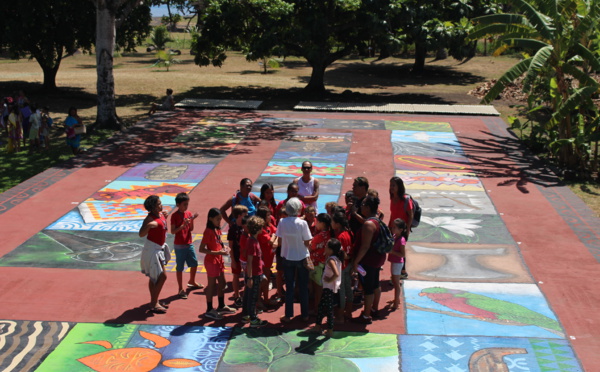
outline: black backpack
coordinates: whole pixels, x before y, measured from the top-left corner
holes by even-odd
[[[371,217],[370,219],[377,221],[379,228],[379,232],[377,238],[373,244],[374,248],[381,254],[386,254],[390,252],[393,248],[394,244],[394,239],[392,234],[388,227],[384,222],[377,218]]]
[[[409,204],[408,201],[412,199],[413,205],[413,212],[414,210],[413,216],[412,225],[410,228],[414,227],[418,227],[421,218],[422,210],[418,202],[408,194],[405,194],[405,199],[404,208],[406,212]]]

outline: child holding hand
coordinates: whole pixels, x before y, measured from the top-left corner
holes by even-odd
[[[243,319],[244,323],[249,322],[251,327],[258,327],[266,325],[267,322],[258,318],[256,314],[256,307],[260,294],[260,290],[263,277],[263,268],[264,264],[262,260],[262,251],[258,239],[258,235],[262,230],[265,223],[263,219],[257,216],[248,218],[247,225],[250,236],[247,241],[246,246],[247,261],[246,274],[246,288],[244,292],[245,301],[244,302],[246,315]]]
[[[398,218],[393,221],[393,225],[391,227],[391,231],[394,235],[395,242],[392,251],[389,252],[388,256],[388,260],[391,264],[392,280],[395,292],[394,296],[394,300],[392,304],[392,310],[396,310],[400,304],[400,291],[402,275],[402,269],[404,264],[405,252],[405,248],[407,236],[407,230],[405,222],[402,219]]]

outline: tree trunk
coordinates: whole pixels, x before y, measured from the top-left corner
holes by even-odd
[[[95,2],[97,11],[96,18],[97,23],[96,28],[96,47],[97,69],[97,122],[98,127],[109,128],[117,130],[122,129],[116,113],[116,107],[114,90],[115,88],[113,72],[113,54],[115,46],[116,26],[115,15],[119,5],[119,1],[107,0],[96,0]]]
[[[423,42],[415,42],[415,61],[413,66],[412,71],[415,74],[422,74],[424,70],[425,61],[427,52],[426,44]]]
[[[326,67],[325,63],[321,62],[313,62],[315,63],[310,63],[312,67],[312,71],[309,83],[304,89],[309,92],[314,93],[325,93],[324,79],[324,75]]]
[[[42,68],[44,77],[43,82],[43,90],[48,91],[53,91],[57,89],[56,81],[56,77],[58,70],[58,65],[54,67],[50,66],[41,66]]]

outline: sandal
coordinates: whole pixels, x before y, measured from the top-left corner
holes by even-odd
[[[158,301],[160,302],[158,304],[165,309],[168,309],[169,307],[170,306],[166,303],[162,301]]]
[[[157,306],[151,309],[150,308],[150,312],[156,314],[164,314],[168,311],[163,307]]]

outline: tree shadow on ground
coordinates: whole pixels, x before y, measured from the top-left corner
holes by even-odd
[[[97,102],[96,95],[86,92],[83,88],[71,87],[58,87],[57,90],[49,92],[43,89],[42,83],[36,83],[17,80],[5,81],[0,82],[0,90],[3,96],[13,95],[20,90],[23,90],[31,103],[35,103],[39,106],[47,106],[48,96],[51,95],[53,104],[50,108],[50,112],[61,113],[65,113],[65,117],[69,107],[73,106],[73,101],[78,103],[78,109],[87,109],[96,106]]]
[[[385,62],[371,63],[362,63],[357,62],[353,63],[336,65],[326,70],[325,75],[325,86],[344,88],[377,88],[415,86],[437,85],[446,83],[453,85],[465,86],[485,81],[484,77],[456,70],[453,66],[435,66],[430,64],[426,65],[425,70],[422,74],[416,75],[411,72],[412,64],[384,63]],[[299,78],[301,82],[308,83],[310,79],[309,75]]]
[[[528,185],[532,184],[544,187],[564,186],[563,182],[558,178],[550,167],[548,163],[536,157],[515,138],[509,135],[497,135],[491,132],[483,131],[484,136],[475,138],[471,137],[460,137],[461,146],[467,154],[466,156],[473,166],[474,173],[481,178],[493,178],[506,179],[499,182],[497,186],[516,187],[521,193],[529,193]]]

